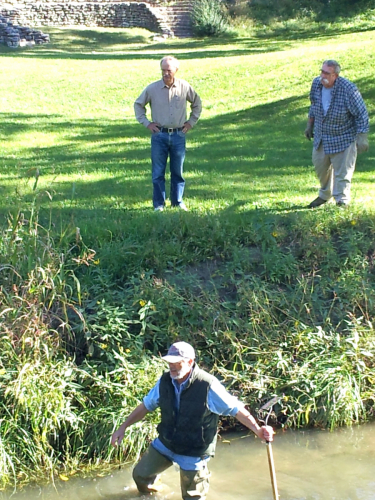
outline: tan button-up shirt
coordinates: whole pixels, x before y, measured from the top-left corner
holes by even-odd
[[[134,103],[135,114],[137,121],[147,127],[151,122],[146,115],[146,105],[150,103],[152,121],[161,127],[170,128],[181,128],[186,121],[193,127],[198,120],[202,109],[201,99],[188,82],[184,80],[175,78],[173,85],[169,88],[162,79],[148,85]],[[187,101],[190,103],[191,112],[187,121]]]

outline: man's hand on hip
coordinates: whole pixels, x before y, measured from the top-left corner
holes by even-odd
[[[369,148],[368,135],[367,133],[359,133],[356,137],[356,141],[358,155],[364,152],[367,152]]]
[[[156,123],[152,122],[146,127],[153,133],[155,133],[160,132],[160,128],[159,127]]]
[[[182,128],[182,132],[185,133],[186,133],[193,127],[189,124],[191,123],[185,122]]]

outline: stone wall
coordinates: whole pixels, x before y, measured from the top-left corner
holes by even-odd
[[[142,27],[151,31],[168,34],[169,29],[165,24],[163,16],[159,9],[143,2],[112,2],[100,0],[87,2],[76,1],[72,2],[62,0],[58,2],[47,1],[41,2],[19,2],[15,5],[0,3],[0,14],[10,19],[13,24],[37,26],[77,26],[100,27]]]
[[[10,19],[4,16],[0,14],[0,43],[1,43],[13,48],[31,46],[38,44],[50,43],[49,34],[45,34],[38,30],[35,30],[27,26],[14,25],[10,20]]]

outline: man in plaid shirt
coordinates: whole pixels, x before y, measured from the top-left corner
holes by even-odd
[[[369,122],[368,113],[362,97],[356,86],[348,80],[340,76],[340,66],[335,60],[328,60],[323,63],[320,76],[314,79],[311,87],[310,96],[311,103],[305,135],[308,140],[314,138],[312,158],[316,173],[320,183],[319,196],[309,204],[307,208],[315,208],[325,203],[333,196],[336,201],[337,206],[347,206],[350,201],[350,193],[351,181],[355,168],[357,154],[368,150],[368,140]]]

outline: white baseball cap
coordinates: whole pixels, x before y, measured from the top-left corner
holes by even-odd
[[[182,341],[178,342],[172,344],[169,349],[167,355],[162,357],[162,359],[170,363],[173,363],[188,359],[195,360],[195,352],[193,347],[188,343]]]

